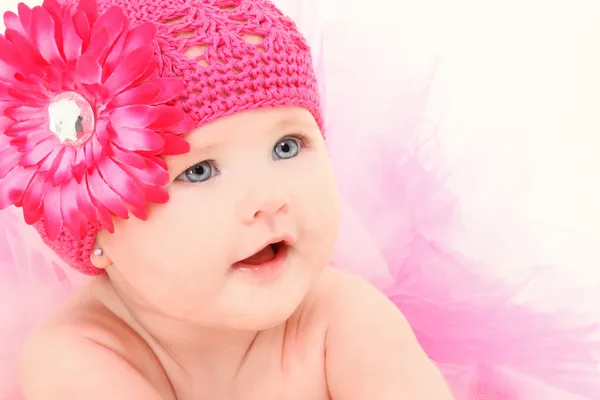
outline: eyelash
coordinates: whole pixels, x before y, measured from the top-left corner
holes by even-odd
[[[303,134],[293,134],[291,135],[287,135],[279,139],[276,143],[289,139],[297,139],[301,146],[301,149],[310,148],[312,144],[312,143],[311,139],[307,136]]]

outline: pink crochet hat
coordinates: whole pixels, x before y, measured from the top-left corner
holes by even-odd
[[[26,222],[37,229],[46,243],[65,261],[80,272],[90,275],[103,273],[91,264],[90,257],[98,230],[113,230],[112,218],[132,215],[144,219],[147,204],[167,202],[168,173],[161,156],[186,153],[190,147],[182,137],[193,129],[221,117],[246,110],[282,106],[299,106],[311,111],[318,124],[322,125],[317,87],[309,48],[293,22],[265,0],[51,0],[45,0],[44,5],[31,9],[21,3],[18,14],[5,13],[6,34],[0,37],[0,150],[0,169],[0,209],[13,205],[22,207]]]

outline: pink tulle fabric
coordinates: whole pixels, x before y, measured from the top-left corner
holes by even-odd
[[[405,314],[427,354],[439,366],[458,400],[579,400],[600,399],[600,373],[597,367],[600,355],[599,322],[573,310],[584,289],[525,303],[517,301],[517,296],[527,285],[545,278],[541,270],[514,284],[486,274],[486,265],[454,249],[449,238],[463,234],[461,219],[461,199],[445,186],[447,174],[436,138],[439,132],[439,118],[432,108],[431,84],[437,78],[438,60],[430,59],[417,65],[404,41],[389,35],[374,44],[357,22],[340,19],[325,26],[313,40],[318,44],[316,62],[323,100],[328,144],[342,195],[342,229],[333,259],[334,266],[359,274],[382,290]],[[45,246],[36,231],[24,223],[15,209],[0,211],[0,399],[22,400],[17,381],[18,353],[25,338],[69,296],[86,278],[76,274]],[[369,26],[373,35],[395,31],[393,23],[386,25],[380,21]],[[375,63],[363,62],[378,57],[390,47],[398,57]],[[350,81],[354,97],[346,94]],[[352,43],[352,48],[341,46],[344,41]]]
[[[329,145],[345,203],[340,242],[334,258],[335,265],[362,275],[382,290],[404,313],[429,357],[438,364],[458,400],[576,400],[600,398],[600,372],[598,365],[600,354],[600,320],[598,316],[576,312],[578,303],[586,296],[598,299],[598,285],[555,294],[548,284],[546,297],[524,303],[519,301],[519,295],[532,285],[544,286],[544,281],[555,272],[550,268],[533,270],[515,282],[495,277],[487,265],[455,250],[452,238],[465,234],[461,220],[461,199],[445,185],[448,174],[438,140],[442,118],[439,111],[439,97],[431,90],[439,76],[439,58],[415,51],[403,36],[384,35],[397,30],[397,20],[382,22],[374,30],[386,38],[376,43],[364,34],[358,20],[332,22],[323,27],[319,63],[319,74],[323,79]],[[387,48],[394,48],[396,57],[387,59],[385,63],[363,64],[362,60],[375,58]],[[348,81],[360,96],[340,98],[341,89]],[[359,53],[335,45],[343,40],[352,43],[352,48],[362,48]],[[368,100],[374,98],[389,107],[366,107]],[[359,64],[366,78],[357,79],[353,68]],[[509,234],[501,226],[492,226],[501,234]]]

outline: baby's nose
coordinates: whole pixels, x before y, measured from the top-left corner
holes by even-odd
[[[285,214],[289,209],[289,198],[282,187],[277,187],[280,185],[275,185],[272,187],[262,187],[255,186],[251,188],[246,196],[242,197],[239,207],[240,218],[246,223],[250,223],[262,218],[268,218],[280,214]]]

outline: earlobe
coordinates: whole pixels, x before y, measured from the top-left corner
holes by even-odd
[[[97,246],[93,251],[90,257],[90,260],[93,266],[99,269],[105,269],[109,267],[112,263],[110,259],[105,253],[103,249]]]

